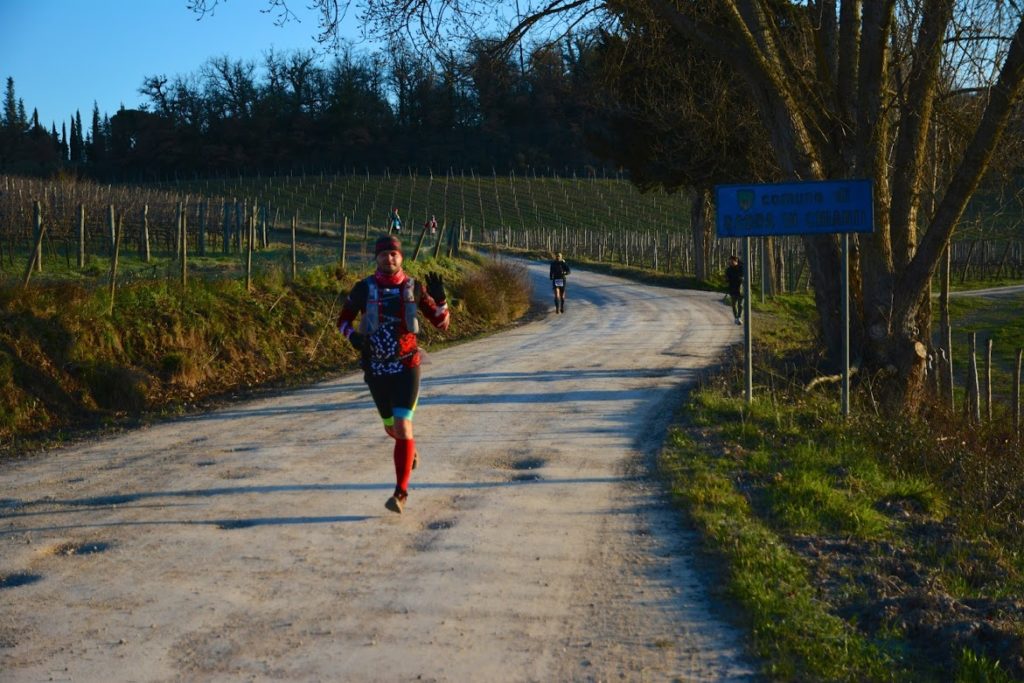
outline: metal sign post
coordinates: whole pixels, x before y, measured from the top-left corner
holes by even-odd
[[[842,385],[841,408],[844,418],[850,414],[849,397],[849,336],[849,232],[873,232],[873,208],[872,185],[870,180],[832,180],[750,185],[724,185],[715,187],[717,237],[742,237],[744,266],[744,325],[746,400],[749,405],[752,400],[752,365],[750,303],[750,238],[782,235],[841,234],[842,358]]]
[[[842,302],[841,306],[842,328],[842,377],[841,400],[841,413],[844,418],[848,418],[850,414],[850,377],[849,366],[850,346],[849,275],[849,233],[845,232],[841,234],[841,292]]]
[[[753,394],[752,369],[752,338],[751,315],[751,284],[750,237],[746,235],[743,239],[744,281],[743,311],[744,333],[744,347],[745,397],[747,406],[751,405]]]

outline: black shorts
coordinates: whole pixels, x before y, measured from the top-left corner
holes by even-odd
[[[420,378],[420,368],[408,368],[400,373],[392,375],[372,375],[368,373],[364,374],[364,379],[369,389],[379,414],[383,420],[393,417],[411,420],[417,404]]]

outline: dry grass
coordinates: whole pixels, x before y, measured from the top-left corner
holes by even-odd
[[[460,288],[462,300],[467,308],[489,323],[499,325],[507,324],[524,315],[529,310],[531,289],[526,269],[521,266],[499,261],[488,261],[477,271],[467,277]]]

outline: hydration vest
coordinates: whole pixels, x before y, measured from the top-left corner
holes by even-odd
[[[375,277],[371,275],[366,280],[368,288],[368,295],[365,310],[360,321],[359,332],[363,334],[371,334],[379,328],[381,323],[383,303]],[[405,325],[408,331],[414,334],[419,334],[419,324],[417,316],[417,307],[414,295],[414,282],[413,278],[408,278],[400,286]]]

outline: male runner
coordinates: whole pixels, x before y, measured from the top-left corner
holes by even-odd
[[[741,318],[743,310],[742,302],[743,296],[742,288],[744,277],[744,269],[742,263],[736,254],[731,254],[728,259],[728,265],[725,271],[725,275],[728,288],[728,294],[732,308],[736,325],[741,324]]]
[[[396,489],[385,505],[391,511],[401,514],[405,505],[411,473],[418,460],[414,441],[412,420],[418,397],[421,356],[416,337],[419,325],[416,315],[418,309],[437,329],[446,330],[451,322],[441,275],[428,274],[425,287],[407,276],[402,269],[403,256],[398,238],[392,234],[379,237],[375,245],[377,271],[355,285],[344,302],[338,321],[339,329],[361,353],[361,363],[366,381],[386,431],[395,441],[393,454],[396,474]],[[358,331],[352,322],[361,314]]]

